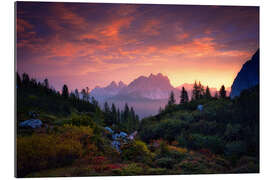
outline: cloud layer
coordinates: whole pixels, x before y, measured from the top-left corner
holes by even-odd
[[[177,86],[183,83],[191,83],[198,80],[213,87],[218,87],[222,84],[230,86],[235,76],[245,61],[249,59],[259,46],[259,9],[255,7],[190,6],[172,5],[139,5],[117,4],[73,3],[45,3],[17,2],[17,16],[16,20],[17,40],[17,68],[20,73],[26,72],[40,80],[48,77],[56,89],[60,89],[63,83],[67,83],[72,89],[88,86],[92,88],[96,85],[105,85],[114,80],[128,83],[138,76],[161,72],[168,75],[173,85]]]

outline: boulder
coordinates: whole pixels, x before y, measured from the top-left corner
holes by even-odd
[[[105,127],[106,130],[112,134],[115,132],[109,127]]]
[[[27,127],[36,128],[40,128],[42,125],[43,124],[41,120],[37,119],[30,119],[25,121],[24,121],[19,124],[20,127]]]
[[[133,133],[129,135],[128,139],[133,140],[134,140],[136,135],[137,135],[137,131],[133,132]]]
[[[203,104],[202,106],[201,104],[197,106],[197,109],[200,111],[204,110],[203,109]]]

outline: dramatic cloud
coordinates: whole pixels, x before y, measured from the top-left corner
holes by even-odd
[[[53,86],[59,90],[64,82],[72,89],[88,86],[92,88],[97,85],[105,85],[114,80],[128,83],[138,76],[161,72],[168,75],[173,85],[177,86],[183,83],[192,83],[197,79],[211,86],[219,88],[224,83],[226,87],[231,86],[233,79],[241,67],[259,47],[259,7],[194,6],[154,5],[99,4],[95,3],[57,3],[17,2],[16,30],[17,34],[17,70],[21,73],[26,72],[41,81],[47,77],[51,80]]]

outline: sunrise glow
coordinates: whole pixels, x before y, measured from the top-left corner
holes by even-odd
[[[192,83],[196,80],[200,80],[203,84],[218,88],[223,84],[227,87],[230,87],[235,77],[242,66],[258,48],[258,8],[250,7],[187,6],[151,5],[97,4],[91,3],[87,4],[73,3],[22,3],[18,2],[16,23],[17,33],[17,68],[20,73],[26,72],[39,80],[49,78],[52,86],[59,90],[65,82],[71,89],[78,88],[83,88],[87,86],[91,89],[97,85],[104,86],[113,81],[122,81],[128,84],[138,76],[161,73],[168,76],[173,86],[178,86],[184,83]]]

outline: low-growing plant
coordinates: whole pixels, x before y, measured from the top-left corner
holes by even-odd
[[[121,171],[121,175],[126,175],[124,176],[131,175],[141,175],[145,172],[144,171],[143,167],[136,163],[133,163],[129,164],[127,166],[123,167]]]
[[[141,141],[137,140],[138,141],[131,141],[128,143],[122,146],[121,149],[122,151],[121,156],[123,160],[131,160],[137,162],[147,162],[151,161],[151,154],[145,143]]]
[[[174,165],[176,162],[176,160],[169,157],[163,157],[161,158],[156,160],[156,162],[157,166],[163,168],[172,169]]]
[[[17,173],[18,177],[24,176],[28,173],[48,168],[53,168],[70,164],[81,155],[82,151],[82,146],[79,141],[72,139],[66,138],[66,139],[56,135],[47,135],[43,134],[37,135],[36,134],[31,136],[19,137],[17,139]]]

